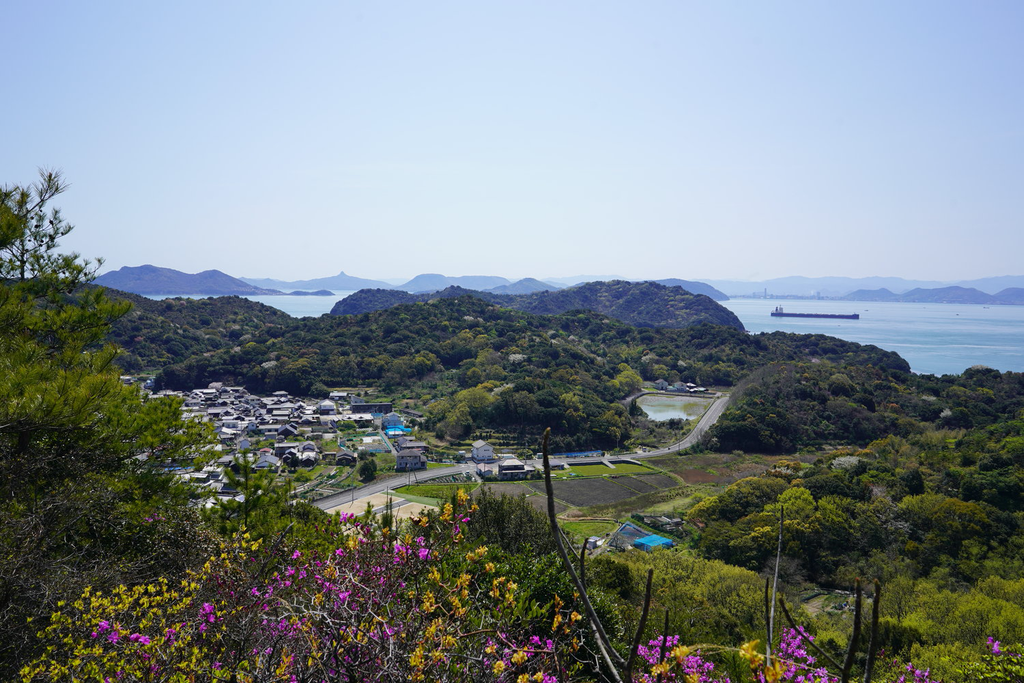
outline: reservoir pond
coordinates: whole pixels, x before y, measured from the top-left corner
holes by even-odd
[[[656,394],[649,394],[636,399],[636,403],[641,407],[650,419],[657,421],[663,421],[676,418],[688,420],[699,418],[711,403],[713,399],[682,395],[677,396]]]

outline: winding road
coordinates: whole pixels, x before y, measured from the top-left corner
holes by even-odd
[[[414,483],[466,473],[472,474],[475,468],[475,463],[464,463],[447,467],[410,472],[407,482],[396,476],[379,482],[374,482],[360,487],[329,495],[312,502],[314,506],[325,510],[368,497],[408,483]],[[730,394],[722,392],[703,414],[689,434],[682,440],[658,449],[598,458],[588,458],[572,459],[572,464],[594,464],[601,463],[609,457],[617,459],[643,459],[675,453],[695,445],[706,432],[718,419],[729,403]],[[552,464],[559,464],[566,461],[552,458]]]

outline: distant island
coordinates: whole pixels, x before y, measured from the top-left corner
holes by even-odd
[[[138,267],[124,267],[101,275],[95,279],[95,284],[143,295],[208,295],[223,296],[280,295],[285,293],[278,290],[257,287],[217,270],[209,270],[194,274],[190,274],[175,270],[146,264]]]
[[[268,278],[236,278],[215,269],[193,274],[147,264],[136,267],[125,267],[105,273],[96,279],[96,284],[132,293],[151,296],[167,295],[176,296],[332,296],[337,291],[353,291],[368,290],[397,292],[394,301],[407,301],[401,294],[425,295],[448,290],[454,287],[459,290],[504,295],[527,295],[542,292],[552,292],[564,289],[565,285],[533,278],[524,278],[514,282],[504,277],[483,275],[471,276],[449,276],[433,273],[421,274],[398,286],[393,286],[384,281],[353,277],[341,272],[335,276],[307,280],[287,281]],[[716,301],[728,300],[728,296],[711,285],[701,282],[671,278],[651,281],[669,287],[681,287],[689,293],[704,295]]]
[[[334,292],[327,289],[308,291],[299,290],[288,292],[256,286],[217,270],[209,270],[193,274],[146,264],[136,267],[126,267],[105,273],[95,279],[95,283],[109,288],[146,296],[158,296],[163,295],[182,296],[334,296]]]
[[[870,290],[857,290],[842,297],[842,300],[855,301],[921,303],[945,303],[999,305],[1024,305],[1024,288],[1014,287],[1004,289],[994,294],[990,294],[977,289],[958,286],[936,288],[916,288],[901,294],[897,294],[886,288]]]
[[[978,290],[983,293],[997,296],[1013,289],[1024,288],[1024,276],[1001,276],[981,278],[972,280],[938,281],[915,280],[898,277],[816,277],[790,276],[760,281],[744,281],[708,279],[706,283],[713,286],[731,296],[744,297],[793,298],[840,298],[856,294],[860,297],[868,297],[870,292],[889,293],[898,296],[916,290],[929,290],[955,288]],[[858,298],[850,300],[897,300],[877,298]]]
[[[289,281],[266,278],[236,278],[218,270],[209,270],[194,274],[147,264],[136,267],[125,267],[105,273],[96,279],[96,284],[147,296],[333,296],[335,292],[372,290],[377,293],[368,298],[364,295],[347,303],[363,312],[364,302],[372,299],[371,310],[401,303],[449,296],[458,291],[512,297],[563,291],[567,288],[555,278],[544,280],[526,277],[516,281],[492,275],[451,276],[434,273],[423,273],[399,285],[393,285],[381,280],[353,277],[341,272],[334,276],[304,280]],[[736,296],[741,287],[751,290],[745,295],[773,298],[818,297],[849,301],[923,303],[951,303],[997,305],[1024,305],[1024,276],[1002,276],[971,281],[992,291],[958,284],[942,286],[913,286],[903,290],[900,286],[919,284],[943,284],[892,278],[821,278],[787,277],[761,283],[711,280],[707,282],[668,278],[646,281],[669,287],[679,287],[691,294],[704,295],[718,302],[730,300],[727,293],[709,283],[718,283]],[[854,284],[883,284],[883,286],[854,288]],[[617,279],[604,282],[645,282],[635,280]],[[993,287],[1007,284],[996,292]],[[382,292],[395,293],[387,297]]]
[[[383,281],[355,277],[347,275],[343,270],[338,275],[313,279],[290,281],[268,278],[253,278],[243,277],[238,279],[248,284],[254,286],[279,290],[288,290],[292,289],[303,290],[315,289],[320,290],[356,290],[364,288],[392,288],[389,284]]]
[[[412,303],[421,303],[469,295],[499,306],[535,314],[552,315],[574,310],[590,310],[639,327],[683,327],[703,323],[731,326],[740,330],[745,329],[737,316],[707,295],[693,293],[679,286],[668,286],[653,282],[610,281],[588,283],[565,289],[516,295],[471,290],[453,286],[437,292],[414,294],[398,290],[368,289],[358,291],[337,302],[331,311],[331,315],[356,315]]]

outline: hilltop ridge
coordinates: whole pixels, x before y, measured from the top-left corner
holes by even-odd
[[[95,284],[143,295],[192,295],[197,294],[220,295],[267,295],[284,294],[281,291],[257,287],[217,270],[207,270],[193,275],[172,269],[145,264],[137,267],[126,266],[99,276],[94,280]]]
[[[653,282],[634,283],[625,281],[593,282],[561,290],[536,292],[522,295],[505,295],[454,287],[449,287],[441,291],[418,295],[396,290],[360,290],[339,301],[331,310],[331,315],[354,315],[389,308],[397,305],[470,295],[500,306],[535,314],[558,314],[573,310],[588,310],[607,315],[623,322],[642,327],[684,327],[695,324],[708,323],[744,329],[737,316],[706,295],[692,293],[678,286],[671,287]]]

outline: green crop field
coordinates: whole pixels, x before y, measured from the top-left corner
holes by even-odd
[[[420,499],[414,502],[428,502],[432,504],[439,501],[446,501],[460,488],[470,493],[478,487],[478,483],[469,483],[465,484],[415,484],[394,489],[397,494],[410,500],[414,497]]]
[[[594,521],[588,520],[584,521],[567,522],[562,525],[565,530],[581,540],[594,536],[602,536],[607,533],[615,531],[618,527],[620,523],[613,521]]]
[[[630,463],[616,463],[612,472],[615,474],[642,474],[656,472],[657,470],[641,465]]]
[[[589,465],[571,465],[568,472],[576,474],[578,476],[599,476],[616,473],[619,470],[610,468],[604,465],[596,464],[591,464]]]

